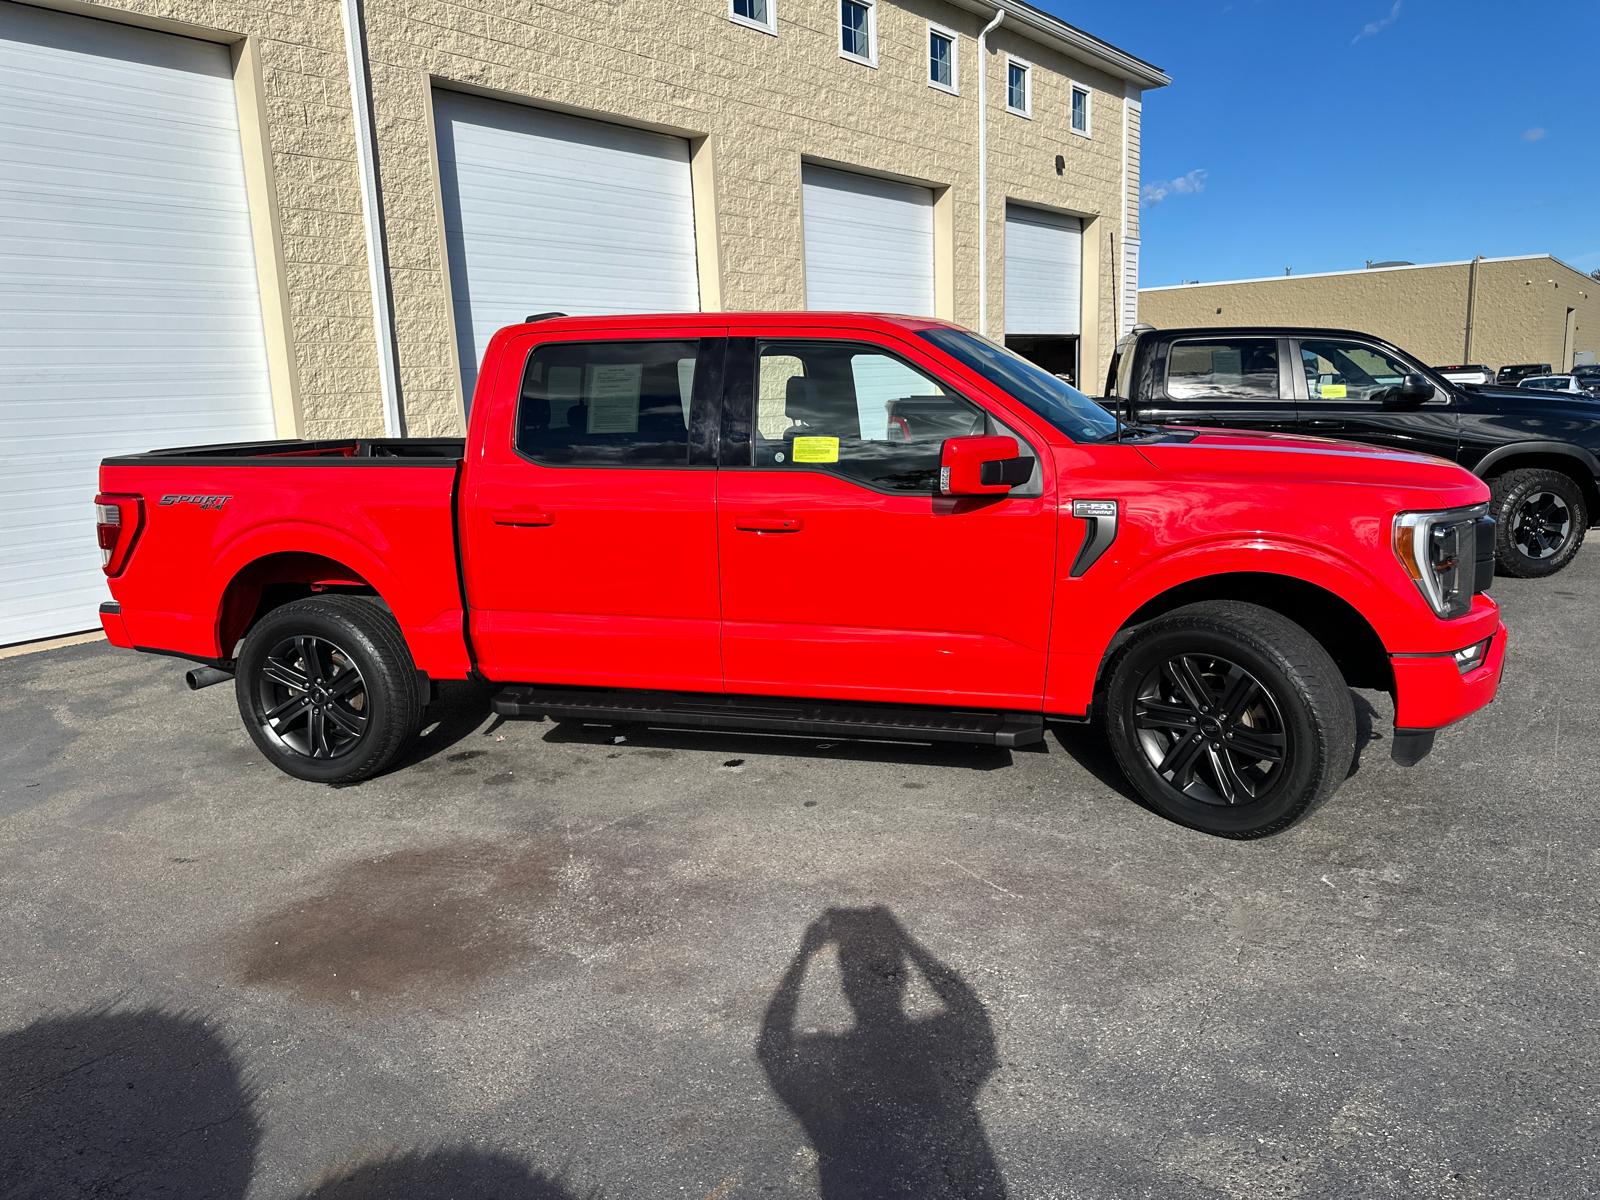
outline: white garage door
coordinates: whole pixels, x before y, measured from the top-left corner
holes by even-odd
[[[933,196],[930,189],[807,164],[802,172],[806,304],[809,309],[883,312],[927,316],[934,314]]]
[[[165,446],[271,437],[274,427],[229,52],[218,45],[0,2],[0,645],[98,626],[97,604],[108,597],[94,540],[92,502],[101,457]]]
[[[1082,238],[1080,219],[1016,205],[1007,205],[1005,235],[1005,331],[1006,335],[1076,335],[1080,333]]]
[[[465,394],[470,401],[481,357],[493,332],[534,312],[555,311],[576,315],[697,311],[699,297],[688,145],[683,139],[440,89],[433,95],[456,327]]]

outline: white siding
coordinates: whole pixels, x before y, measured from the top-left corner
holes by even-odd
[[[808,309],[883,312],[931,317],[934,311],[933,195],[930,189],[807,164],[802,171],[806,300]]]
[[[684,139],[440,89],[434,98],[451,283],[464,392],[470,402],[481,356],[494,332],[535,312],[558,311],[573,315],[698,311],[699,293],[688,145]]]
[[[1082,276],[1082,227],[1079,218],[1009,204],[1006,211],[1004,264],[1005,328],[1006,335],[1076,335],[1080,333]]]
[[[1119,336],[1131,330],[1138,320],[1139,260],[1140,244],[1136,242],[1124,242],[1121,290],[1121,316]]]
[[[92,504],[100,458],[166,446],[272,437],[275,431],[229,52],[220,45],[0,2],[0,645],[98,627],[97,605],[109,598],[94,537]]]

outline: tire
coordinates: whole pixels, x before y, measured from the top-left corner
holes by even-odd
[[[1272,610],[1242,602],[1210,601],[1180,608],[1146,624],[1120,649],[1109,671],[1104,726],[1113,751],[1128,780],[1151,806],[1174,821],[1223,837],[1242,839],[1265,836],[1289,826],[1311,805],[1329,797],[1346,777],[1355,751],[1355,714],[1350,693],[1330,655],[1304,629]]]
[[[1558,471],[1535,468],[1513,470],[1490,481],[1492,493],[1491,512],[1496,521],[1496,564],[1503,574],[1521,578],[1542,578],[1556,573],[1568,566],[1583,542],[1589,519],[1584,493],[1576,481]]]
[[[391,763],[416,735],[424,707],[418,692],[416,668],[397,623],[380,601],[360,596],[325,596],[291,602],[269,612],[247,635],[236,665],[235,694],[246,729],[266,758],[286,774],[313,782],[348,783],[370,776]]]

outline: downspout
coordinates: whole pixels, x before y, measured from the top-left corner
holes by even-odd
[[[358,154],[357,162],[378,358],[380,390],[383,404],[385,436],[402,438],[406,434],[401,403],[396,334],[388,276],[388,262],[377,171],[375,118],[372,106],[361,0],[341,0]]]
[[[987,204],[987,105],[986,101],[987,57],[987,38],[1003,21],[1004,11],[997,8],[992,21],[981,30],[978,39],[978,60],[979,70],[978,93],[979,117],[978,146],[978,200],[979,216],[978,247],[979,333],[988,337],[987,312],[987,231],[989,215]]]
[[[1469,264],[1469,280],[1466,315],[1464,348],[1462,362],[1466,364],[1473,364],[1473,331],[1478,265],[1483,256],[1479,255]]]

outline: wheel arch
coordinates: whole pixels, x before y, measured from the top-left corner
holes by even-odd
[[[388,602],[364,572],[330,555],[304,551],[276,551],[260,555],[237,568],[224,587],[217,617],[218,646],[223,657],[232,659],[238,643],[261,618],[274,609],[295,600],[322,593],[370,595],[388,606]]]
[[[1473,467],[1473,473],[1486,480],[1520,469],[1545,469],[1559,472],[1573,479],[1583,491],[1591,525],[1600,520],[1600,460],[1581,448],[1557,442],[1526,442],[1499,447],[1489,453]]]
[[[1231,600],[1254,604],[1278,613],[1307,631],[1330,654],[1348,686],[1393,691],[1394,681],[1388,652],[1374,627],[1353,604],[1329,589],[1303,579],[1271,572],[1235,571],[1199,577],[1172,586],[1145,601],[1125,619],[1109,643],[1101,661],[1096,691],[1105,683],[1105,671],[1118,649],[1137,628],[1167,613],[1190,604],[1214,600]]]

